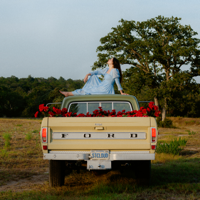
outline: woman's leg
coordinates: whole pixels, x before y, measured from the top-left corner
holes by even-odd
[[[70,96],[74,96],[72,92],[58,91],[66,97]]]

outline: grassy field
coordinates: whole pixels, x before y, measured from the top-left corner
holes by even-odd
[[[141,187],[137,186],[133,172],[126,170],[122,172],[118,171],[111,171],[107,173],[97,175],[87,171],[82,171],[79,173],[75,172],[65,177],[65,186],[51,189],[48,184],[48,161],[43,161],[39,138],[40,120],[18,119],[0,119],[0,199],[47,199],[51,200],[72,199],[95,199],[99,200],[112,199],[190,199],[200,199],[200,119],[184,118],[178,117],[172,118],[175,128],[159,128],[159,141],[162,143],[169,142],[175,138],[183,138],[187,139],[187,144],[183,148],[179,155],[175,155],[162,153],[156,155],[156,160],[152,162],[152,182],[150,187]]]

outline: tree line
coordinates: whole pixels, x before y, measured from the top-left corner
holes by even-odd
[[[60,102],[63,100],[64,96],[60,94],[59,90],[72,91],[76,89],[82,88],[84,84],[83,80],[74,80],[70,79],[66,80],[61,77],[58,79],[51,77],[46,79],[44,78],[34,78],[30,76],[27,78],[18,78],[14,76],[8,78],[0,77],[0,117],[34,117],[34,113],[38,110],[38,106],[41,104],[45,104],[53,102]],[[165,95],[168,97],[168,105],[167,116],[172,116],[200,117],[200,85],[190,79],[186,76],[183,82],[183,78],[176,78],[176,84],[174,81],[170,82],[171,92],[169,96]],[[145,84],[144,78],[146,74],[139,73],[140,76],[134,76],[138,73],[132,73],[132,68],[130,68],[123,72],[124,76],[124,80],[122,86],[126,92],[137,97],[139,101],[154,101],[154,96],[151,87]],[[138,83],[140,78],[143,85],[136,84]],[[118,92],[117,88],[115,84],[115,93],[119,93]],[[141,103],[140,106],[146,106]],[[130,75],[127,75],[127,73],[131,73]],[[126,76],[130,76],[129,78]]]
[[[34,78],[30,76],[27,78],[18,78],[13,76],[6,78],[0,76],[0,117],[34,117],[34,114],[38,109],[39,104],[45,104],[53,102],[61,102],[64,96],[60,94],[59,90],[72,91],[81,88],[84,84],[83,80],[74,80],[70,79],[66,80],[62,77],[58,79],[51,77],[46,79],[44,78]]]

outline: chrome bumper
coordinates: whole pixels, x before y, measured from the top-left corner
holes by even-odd
[[[43,159],[48,160],[83,160],[85,161],[92,160],[94,159],[90,159],[90,151],[51,151],[48,153],[44,153],[43,155]],[[155,153],[149,153],[149,151],[134,151],[120,152],[114,151],[116,152],[111,152],[109,155],[109,159],[107,159],[111,161],[130,160],[155,160]]]

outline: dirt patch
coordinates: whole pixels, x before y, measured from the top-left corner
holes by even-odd
[[[48,181],[48,174],[45,174],[41,175],[35,175],[31,177],[23,179],[19,179],[18,181],[11,181],[4,184],[6,185],[0,186],[0,192],[5,191],[12,190],[10,191],[16,192],[28,190],[32,190],[34,185],[42,185],[46,182]]]

